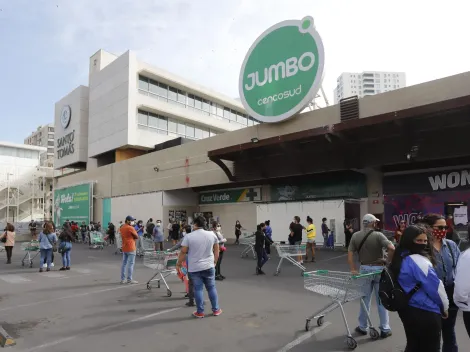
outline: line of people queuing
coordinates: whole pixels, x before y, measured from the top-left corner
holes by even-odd
[[[454,241],[447,239],[448,225],[444,217],[437,214],[429,214],[421,218],[419,223],[409,226],[400,223],[400,238],[396,248],[377,228],[378,220],[373,214],[366,214],[363,219],[363,228],[352,236],[348,251],[348,260],[352,274],[383,271],[382,277],[375,279],[365,293],[365,307],[361,306],[358,326],[355,332],[366,336],[369,328],[365,309],[369,310],[372,294],[375,293],[380,321],[381,338],[385,338],[392,335],[387,308],[390,302],[395,302],[398,314],[403,324],[407,341],[406,351],[421,351],[426,352],[441,351],[441,338],[443,352],[454,352],[458,350],[455,328],[459,308],[463,311],[464,324],[470,337],[470,253],[469,249],[462,254]],[[390,273],[389,277],[393,284],[394,289],[390,292],[386,290],[387,275],[384,273]],[[358,271],[354,257],[355,252],[358,256],[360,267]],[[387,258],[384,257],[384,248],[388,253]]]

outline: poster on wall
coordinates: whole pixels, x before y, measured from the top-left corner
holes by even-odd
[[[187,218],[186,215],[186,210],[175,210],[175,219],[178,223],[181,222],[185,222]]]
[[[173,210],[169,210],[169,213],[168,217],[170,221],[170,222],[174,222],[175,220],[175,211]]]
[[[468,207],[466,206],[459,206],[461,207],[454,208],[453,218],[454,220],[454,224],[457,225],[467,225],[468,219]]]
[[[57,227],[60,227],[67,220],[73,221],[79,223],[85,222],[87,225],[91,220],[92,194],[92,184],[88,183],[54,190],[54,222]]]

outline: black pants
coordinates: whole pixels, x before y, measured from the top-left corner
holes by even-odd
[[[111,244],[115,244],[115,235],[113,234],[111,235],[110,233],[109,238],[109,243]]]
[[[442,329],[440,314],[434,313],[409,306],[403,311],[398,313],[403,324],[406,336],[407,342],[406,348],[404,352],[440,352],[441,329]]]
[[[263,248],[255,248],[255,249],[257,256],[257,265],[260,270],[263,266],[268,260],[268,258],[266,250]]]
[[[221,276],[221,264],[223,257],[224,251],[220,251],[219,253],[219,257],[215,268],[215,276]]]
[[[189,278],[189,275],[188,277],[188,297],[190,302],[194,302],[194,287],[192,279]]]
[[[265,247],[266,254],[270,255],[271,254],[270,247],[271,249],[271,244],[269,243],[267,243],[266,242]]]
[[[347,248],[348,248],[352,237],[352,233],[350,231],[346,231],[345,233],[346,247]]]
[[[466,329],[469,337],[470,337],[470,311],[464,311],[463,314],[463,318]]]
[[[6,246],[4,247],[6,252],[7,258],[7,262],[10,263],[11,261],[12,256],[13,246]]]
[[[241,234],[241,232],[235,232],[236,239],[235,244],[239,244],[239,238]]]

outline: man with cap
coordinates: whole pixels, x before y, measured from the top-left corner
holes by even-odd
[[[135,218],[131,216],[127,216],[124,223],[120,229],[122,240],[122,249],[123,259],[121,269],[121,284],[136,284],[139,283],[132,278],[134,268],[136,253],[136,241],[139,237],[134,227],[135,223]],[[127,268],[127,279],[126,276],[126,266]]]
[[[395,248],[383,233],[376,230],[377,224],[380,220],[371,214],[366,214],[363,218],[363,229],[353,234],[348,249],[348,261],[350,269],[353,274],[374,272],[383,270],[386,263],[384,256],[384,249],[388,251],[388,260],[391,261]],[[388,311],[381,305],[379,297],[379,286],[380,276],[377,276],[373,283],[367,289],[365,293],[364,302],[368,311],[370,311],[370,304],[373,290],[376,297],[380,322],[381,337],[385,338],[392,335],[391,329],[389,323],[389,318]],[[359,318],[359,325],[356,329],[356,332],[362,335],[367,335],[369,326],[366,312],[361,303]],[[355,252],[357,252],[360,264],[360,271],[357,270],[354,258]]]

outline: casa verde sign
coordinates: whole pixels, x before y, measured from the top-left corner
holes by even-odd
[[[210,204],[231,203],[244,202],[261,201],[262,198],[261,193],[261,187],[257,187],[253,188],[233,189],[229,190],[206,192],[201,192],[199,196],[199,204]]]
[[[259,36],[250,48],[242,64],[239,80],[239,91],[241,102],[250,115],[263,122],[278,122],[288,119],[303,110],[316,96],[321,85],[324,68],[324,50],[322,41],[314,26],[313,18],[309,16],[299,20],[289,20],[281,22],[271,27]]]

